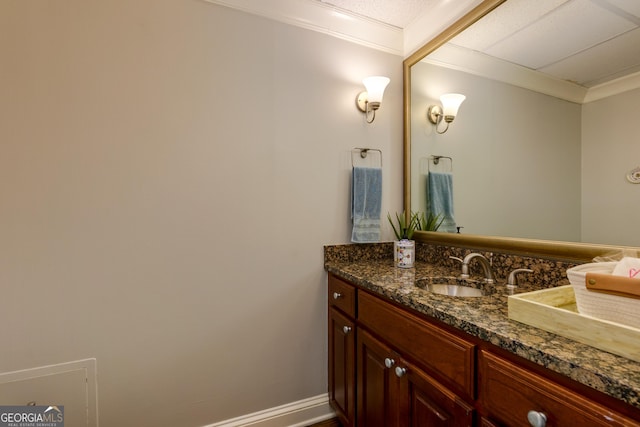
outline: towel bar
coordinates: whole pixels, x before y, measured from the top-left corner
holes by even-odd
[[[353,149],[351,153],[352,167],[356,167],[355,166],[354,154],[359,153],[360,157],[363,159],[367,158],[368,152],[371,151],[375,151],[379,153],[379,167],[382,168],[382,152],[380,149],[364,148],[357,147]]]
[[[453,169],[453,160],[451,157],[438,155],[433,155],[428,158],[432,161],[434,165],[438,165],[440,161],[440,159],[448,159],[450,162],[450,171],[454,170]]]

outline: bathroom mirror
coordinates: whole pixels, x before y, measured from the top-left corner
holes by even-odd
[[[584,203],[581,192],[584,165],[581,159],[582,103],[578,100],[584,95],[579,89],[562,99],[553,95],[535,93],[531,87],[513,85],[502,104],[494,106],[491,102],[500,90],[478,79],[487,77],[473,75],[455,79],[465,68],[438,67],[438,59],[429,61],[429,56],[437,56],[439,48],[481,19],[492,19],[491,11],[515,0],[486,0],[404,61],[404,171],[404,205],[406,211],[424,211],[424,181],[429,168],[434,166],[428,158],[433,155],[452,157],[452,165],[444,158],[438,167],[453,167],[455,196],[467,196],[465,212],[460,212],[456,202],[456,221],[463,227],[460,234],[437,232],[417,232],[415,240],[485,249],[496,248],[515,253],[549,256],[584,261],[604,252],[638,244],[596,239],[597,243],[581,242]],[[460,92],[471,91],[448,132],[438,136],[425,118],[429,104],[437,104],[439,95],[448,92]],[[502,145],[472,146],[479,136],[491,133],[494,140],[504,133],[509,140]],[[540,108],[530,107],[526,113],[515,109],[521,97],[538,102],[548,102],[549,107]],[[537,144],[520,147],[521,136],[543,130]],[[508,154],[522,149],[529,150],[523,159],[509,161]],[[518,130],[515,126],[519,120],[529,124],[529,129]],[[639,186],[621,183],[626,191],[640,190]],[[447,86],[447,79],[464,83],[462,90],[455,84]],[[461,179],[460,167],[464,169],[468,179]],[[493,22],[489,28],[502,28],[500,24]],[[493,115],[501,116],[495,122],[489,122]],[[624,170],[619,170],[619,178],[624,179]],[[498,198],[502,194],[508,195],[504,201]],[[418,144],[426,145],[420,153]],[[502,174],[490,174],[499,169]],[[470,130],[470,122],[477,126]],[[633,160],[640,162],[640,154]],[[569,118],[561,117],[568,111]],[[530,185],[539,182],[544,186]],[[640,98],[640,90],[634,95]]]

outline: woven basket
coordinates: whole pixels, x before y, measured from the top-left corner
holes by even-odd
[[[608,274],[612,273],[617,263],[615,262],[602,262],[596,263],[583,264],[567,270],[567,276],[574,290],[578,312],[585,315],[629,326],[640,329],[640,299],[636,299],[588,290],[586,287],[585,278],[587,273],[601,273]]]

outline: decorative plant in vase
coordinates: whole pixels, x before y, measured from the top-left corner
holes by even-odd
[[[403,240],[411,240],[416,229],[420,229],[420,224],[419,213],[412,213],[407,221],[407,216],[404,211],[401,216],[396,212],[395,216],[396,218],[396,222],[395,224],[390,214],[387,215],[389,221],[391,225],[396,237],[398,241]]]
[[[415,242],[411,240],[416,229],[420,228],[420,215],[417,213],[411,213],[411,215],[406,215],[404,211],[401,215],[395,213],[395,222],[390,214],[387,216],[397,239],[394,243],[394,261],[397,266],[403,268],[410,268],[414,266],[415,256]]]
[[[444,215],[435,215],[430,210],[427,214],[423,213],[425,212],[419,213],[416,230],[427,231],[437,231],[443,222],[444,220]]]

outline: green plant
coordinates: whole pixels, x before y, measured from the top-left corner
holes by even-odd
[[[398,240],[411,239],[416,229],[419,229],[420,225],[419,214],[417,213],[412,213],[408,218],[404,211],[400,216],[396,211],[395,217],[396,221],[395,224],[390,214],[387,215],[389,221]]]
[[[416,229],[423,231],[437,231],[443,222],[445,218],[442,214],[436,215],[429,211],[426,215],[423,211],[419,216],[418,224]]]

